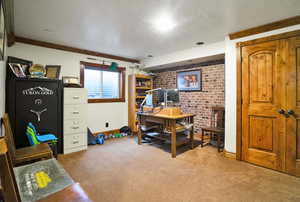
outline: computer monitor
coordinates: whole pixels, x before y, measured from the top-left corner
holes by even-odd
[[[178,89],[173,89],[175,90],[171,90],[166,93],[168,93],[167,96],[167,101],[170,102],[175,103],[179,103],[180,101],[179,97],[179,93]]]
[[[157,94],[158,98],[158,103],[163,103],[164,101],[165,90],[159,90]]]
[[[152,94],[147,94],[146,97],[146,104],[144,105],[149,106],[151,106],[152,108],[153,104],[153,98]]]
[[[167,102],[178,103],[180,102],[179,96],[179,92],[178,89],[163,89],[158,92],[158,102],[161,103],[165,101],[165,93],[167,93]]]

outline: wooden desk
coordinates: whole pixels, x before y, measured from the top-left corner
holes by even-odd
[[[176,150],[177,146],[182,145],[179,143],[178,145],[177,143],[176,122],[179,120],[185,119],[185,121],[189,121],[188,122],[193,124],[194,114],[188,114],[172,115],[172,116],[154,113],[144,113],[138,112],[137,115],[139,121],[138,140],[138,144],[141,144],[142,140],[142,132],[141,127],[142,123],[144,125],[148,122],[161,124],[165,127],[169,129],[171,132],[171,154],[174,159],[176,156]],[[194,132],[193,130],[194,128],[193,125],[190,134],[189,142],[191,147],[192,150],[194,146]],[[160,137],[159,137],[159,139],[165,139]]]

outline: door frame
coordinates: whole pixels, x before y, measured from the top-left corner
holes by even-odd
[[[300,35],[300,30],[295,30],[297,31],[293,31],[280,34],[273,35],[257,39],[241,42],[236,43],[237,59],[237,98],[236,103],[237,107],[236,118],[237,122],[236,123],[236,159],[239,160],[244,160],[242,157],[242,88],[242,53],[242,48],[246,46],[251,45],[277,40],[298,36]]]

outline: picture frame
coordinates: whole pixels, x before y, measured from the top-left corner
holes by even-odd
[[[26,78],[26,76],[22,67],[21,64],[15,63],[9,63],[10,68],[12,72],[13,72],[16,77],[21,78]]]
[[[61,66],[59,65],[46,65],[46,77],[52,79],[58,79],[60,74]]]
[[[0,60],[4,60],[5,43],[6,39],[5,38],[6,33],[5,32],[5,22],[4,5],[3,6],[4,2],[3,0],[0,0]]]
[[[64,87],[69,87],[78,88],[82,88],[82,85],[81,85],[78,77],[70,76],[66,76],[62,77]]]
[[[189,71],[184,71],[178,72],[176,73],[176,77],[177,89],[180,91],[202,91],[202,71],[200,70],[193,70]]]
[[[29,68],[33,65],[31,64],[24,64],[20,63],[21,67],[22,67],[23,71],[25,74],[26,75],[30,75],[29,70]]]

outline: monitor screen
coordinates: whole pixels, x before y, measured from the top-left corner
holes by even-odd
[[[147,94],[146,97],[146,106],[153,106],[153,99],[152,94]]]
[[[164,92],[166,91],[162,90],[159,90],[157,94],[158,98],[158,103],[160,103],[164,102]]]
[[[167,98],[168,102],[179,103],[179,91],[174,89],[175,90],[168,91],[168,95]]]
[[[164,93],[167,92],[167,100],[168,102],[177,103],[180,101],[179,96],[179,91],[176,89],[172,89],[174,90],[162,90],[158,91],[158,102],[160,103],[164,102]]]

